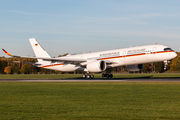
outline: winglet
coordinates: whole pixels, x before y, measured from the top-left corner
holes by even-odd
[[[11,54],[6,51],[7,50],[1,49],[9,56],[11,56]]]

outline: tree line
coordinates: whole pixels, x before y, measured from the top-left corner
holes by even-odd
[[[36,67],[31,64],[22,63],[14,62],[13,61],[31,62],[34,63],[38,61],[36,59],[22,58],[13,58],[15,57],[10,58],[0,57],[0,74],[64,74],[65,72],[56,71],[52,70],[49,70],[41,68]],[[162,73],[166,71],[169,72],[180,72],[180,52],[177,52],[177,57],[172,60],[168,62],[167,66],[165,68],[164,62],[150,63],[144,64],[144,68],[140,71],[138,72],[145,73]],[[112,72],[123,73],[127,72],[124,67],[117,67],[119,68],[114,68],[113,67]],[[80,72],[72,72],[75,73],[82,73]],[[62,56],[64,56],[63,54]]]

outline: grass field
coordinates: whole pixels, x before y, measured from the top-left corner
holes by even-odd
[[[0,75],[0,79],[77,79],[82,78],[82,74],[39,74],[41,75],[35,74],[16,74],[14,75]],[[155,73],[157,74],[114,74],[113,78],[117,79],[117,78],[121,79],[126,78],[180,78],[180,73],[163,73],[159,74]],[[94,74],[95,78],[102,78],[101,74]]]
[[[173,119],[177,120],[180,119],[180,82],[162,82],[164,83],[158,82],[145,83],[137,82],[124,82],[98,83],[80,82],[76,83],[48,82],[0,82],[0,119],[6,120],[7,119],[19,120],[20,119],[37,119],[54,120],[58,119],[63,120],[63,119],[84,120],[94,120],[103,119],[107,120],[114,119],[118,120],[131,119],[137,119],[135,120],[144,119],[155,120]]]

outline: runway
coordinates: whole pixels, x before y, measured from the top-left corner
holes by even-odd
[[[134,79],[1,79],[0,82],[180,82],[180,78],[140,78],[136,79],[136,78]]]

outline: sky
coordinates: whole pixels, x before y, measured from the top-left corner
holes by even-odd
[[[65,53],[76,54],[107,50],[122,48],[133,46],[137,46],[153,44],[161,44],[169,46],[174,50],[180,52],[180,0],[0,0],[0,47],[5,49],[10,53],[16,55],[26,55],[35,56],[29,42],[29,38],[35,38],[44,47],[51,57],[56,57]],[[0,52],[0,56],[8,57],[1,50]]]

